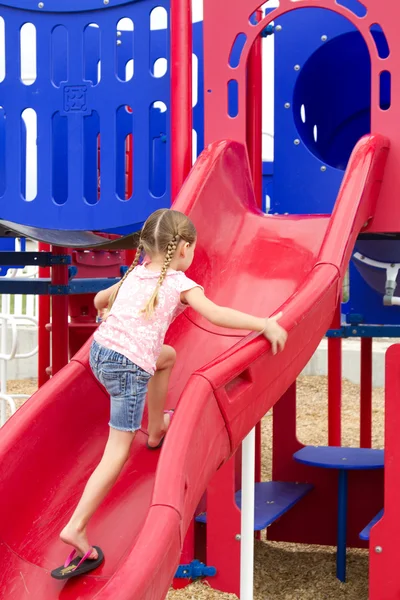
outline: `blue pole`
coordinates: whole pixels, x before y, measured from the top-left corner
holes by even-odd
[[[337,566],[336,573],[337,577],[341,582],[345,582],[346,578],[346,549],[347,527],[347,501],[348,479],[348,475],[346,470],[340,469],[339,472],[338,499],[338,519],[337,542]]]

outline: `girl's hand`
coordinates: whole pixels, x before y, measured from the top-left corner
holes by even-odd
[[[278,321],[282,316],[282,311],[280,313],[271,318],[266,319],[265,327],[262,333],[271,344],[272,350],[273,355],[276,355],[278,351],[282,351],[284,349],[288,335],[285,329],[279,325]]]

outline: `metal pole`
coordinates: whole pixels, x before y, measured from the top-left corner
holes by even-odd
[[[330,446],[341,446],[341,405],[342,383],[342,342],[341,338],[329,338],[328,341],[328,442]],[[332,328],[339,329],[341,325],[341,302],[339,301],[335,316],[332,324]]]
[[[361,338],[361,348],[360,383],[360,446],[363,448],[371,448],[372,442],[372,338]]]
[[[337,577],[341,582],[345,582],[346,578],[346,553],[347,541],[346,537],[347,525],[347,506],[348,484],[348,475],[346,470],[341,469],[339,472],[338,495],[338,521],[337,544],[337,566],[336,573]]]
[[[171,125],[171,197],[174,202],[192,166],[192,23],[191,0],[171,0]]]
[[[254,427],[242,443],[242,496],[241,519],[241,566],[240,589],[240,600],[253,600],[254,578],[254,515],[255,493],[254,477],[255,469],[255,429]]]
[[[68,343],[68,295],[54,295],[52,298],[52,372],[53,376],[67,364],[69,352]],[[52,285],[57,286],[68,285],[68,265],[54,265],[52,268]],[[53,255],[64,255],[68,254],[68,249],[60,247],[52,247]]]

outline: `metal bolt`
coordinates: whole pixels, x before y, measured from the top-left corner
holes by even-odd
[[[357,334],[357,330],[355,329],[353,329],[352,332],[355,336]]]
[[[391,267],[394,268],[395,266],[394,262],[393,264],[392,262]]]
[[[301,67],[299,67],[301,66],[297,64],[294,66],[294,70],[297,71],[299,71]]]
[[[328,168],[324,165],[322,165],[320,170],[322,171],[320,172],[325,172],[327,169]]]
[[[365,260],[365,256],[361,255],[360,258],[360,260]]]
[[[326,42],[328,38],[328,36],[326,35],[322,35],[321,37],[321,41]]]
[[[240,534],[236,534],[235,536],[235,540],[238,541],[242,540],[241,539],[241,535]]]
[[[110,1],[111,0],[103,0],[104,5],[108,5]]]
[[[45,8],[44,7],[44,3],[43,2],[39,2],[38,4],[38,8],[41,9]]]
[[[286,102],[284,106],[286,109],[289,109],[290,107],[291,106],[289,102]]]
[[[300,144],[300,140],[299,139],[295,139],[294,142],[295,145],[299,145]]]
[[[122,43],[122,42],[119,38],[117,41],[117,45],[121,45]]]
[[[275,31],[280,31],[282,30],[282,26],[280,25],[278,25],[275,27]]]
[[[381,553],[383,552],[383,548],[380,546],[376,546],[375,548],[375,552],[380,554]]]
[[[347,461],[347,459],[348,458],[344,457],[343,456],[342,461]]]
[[[117,37],[121,37],[122,36],[122,32],[121,31],[117,31]]]
[[[276,502],[272,501],[267,501],[268,506],[269,505],[272,505]]]

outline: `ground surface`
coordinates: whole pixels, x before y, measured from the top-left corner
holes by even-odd
[[[348,562],[348,582],[345,586],[335,579],[335,548],[301,546],[293,544],[274,543],[265,541],[256,542],[255,559],[255,591],[254,600],[368,600],[368,552],[363,550],[349,551]],[[325,377],[301,377],[298,383],[298,436],[301,442],[311,444],[327,444],[327,382]],[[359,387],[345,381],[343,387],[343,445],[357,445],[359,441]],[[217,592],[199,582],[183,590],[171,591],[166,600],[235,600],[236,596]],[[373,396],[373,447],[383,447],[383,390],[375,389]],[[269,479],[271,471],[271,430],[272,418],[270,414],[263,419],[263,479]],[[26,382],[9,382],[9,393],[21,393],[32,394],[36,387],[36,381],[30,380]]]

